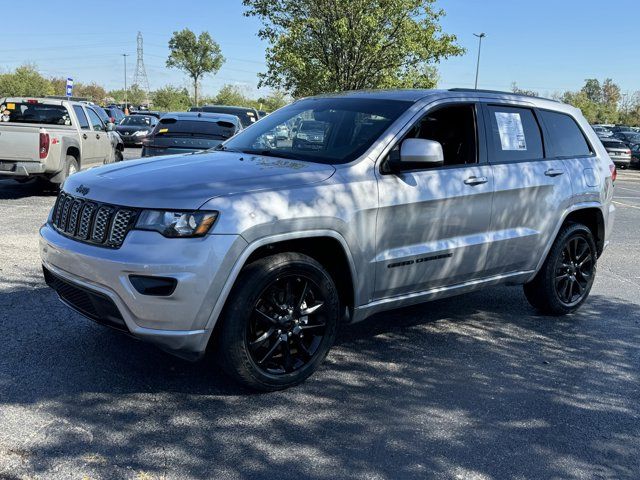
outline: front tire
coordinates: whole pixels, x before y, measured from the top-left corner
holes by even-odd
[[[240,383],[255,390],[272,391],[287,388],[302,382],[314,372],[325,358],[335,339],[340,311],[339,296],[332,278],[318,262],[308,256],[297,253],[281,253],[257,260],[244,268],[237,280],[223,313],[216,348],[223,370]]]
[[[592,232],[584,225],[570,222],[561,229],[541,269],[532,281],[524,285],[524,292],[529,303],[544,314],[557,315],[564,315],[572,312],[581,306],[587,298],[592,287],[595,278],[597,258],[597,251]]]

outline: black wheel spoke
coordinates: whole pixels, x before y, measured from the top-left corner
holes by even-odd
[[[251,342],[249,344],[252,349],[256,349],[260,347],[275,333],[275,329],[274,328],[270,328],[270,329],[266,331],[255,340]]]
[[[259,362],[258,360],[258,364],[263,364],[273,356],[276,350],[280,345],[281,343],[281,340],[279,336],[278,338],[271,348],[269,350]]]
[[[564,303],[569,304],[574,304],[580,301],[587,293],[592,280],[595,266],[595,254],[587,238],[580,234],[571,237],[567,240],[556,263],[555,272],[555,287],[558,298]]]
[[[320,349],[318,347],[327,330],[326,318],[317,313],[326,305],[322,291],[316,282],[304,274],[287,274],[277,278],[265,288],[256,301],[253,315],[249,318],[245,336],[245,344],[249,354],[255,365],[260,369],[271,375],[282,375],[296,371],[313,360]]]
[[[267,321],[272,324],[277,325],[278,323],[275,319],[271,317],[259,309],[257,308],[255,308],[255,312],[259,315],[259,317]]]

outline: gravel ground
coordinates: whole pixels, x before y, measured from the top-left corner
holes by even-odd
[[[587,478],[638,479],[640,467],[640,172],[621,172],[616,187],[617,221],[612,244],[601,259],[591,298],[576,315],[560,319],[540,317],[527,304],[520,287],[501,287],[379,315],[364,323],[342,329],[336,345],[321,370],[300,387],[272,394],[253,394],[230,385],[211,363],[187,363],[135,340],[95,325],[64,307],[43,283],[37,249],[37,232],[55,198],[37,193],[33,187],[0,180],[0,479],[227,478],[329,479],[344,478],[391,479],[431,478],[464,479]]]

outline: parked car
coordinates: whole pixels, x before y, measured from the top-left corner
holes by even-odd
[[[640,144],[635,144],[630,147],[632,157],[631,155],[630,167],[634,167],[636,168],[640,167]]]
[[[586,301],[595,278],[596,263],[611,238],[615,206],[611,203],[616,168],[580,111],[563,103],[526,96],[464,89],[452,91],[415,90],[354,92],[299,100],[271,114],[220,145],[216,151],[103,167],[69,177],[46,224],[41,229],[40,249],[46,281],[69,307],[92,319],[151,342],[191,360],[202,356],[209,346],[226,372],[239,382],[256,389],[277,390],[300,383],[318,368],[334,341],[340,322],[358,322],[378,312],[506,283],[523,285],[527,300],[544,314],[561,315],[575,311]],[[264,150],[261,138],[300,116],[325,124],[324,149],[299,149],[286,141]],[[181,125],[178,114],[165,117],[157,127]],[[85,207],[98,214],[84,217]]]
[[[103,108],[103,109],[109,117],[110,123],[114,123],[116,125],[120,124],[121,122],[126,116],[122,110],[117,107],[113,106],[108,106]]]
[[[618,131],[613,134],[613,137],[624,142],[627,147],[629,147],[634,144],[640,143],[640,133],[633,131]]]
[[[320,121],[302,121],[293,139],[293,148],[301,150],[318,150],[324,148],[327,133],[330,126],[328,123]]]
[[[260,118],[258,112],[254,108],[248,107],[243,107],[220,105],[205,105],[200,107],[190,107],[188,112],[198,112],[219,113],[233,115],[237,116],[240,119],[243,129],[253,124]]]
[[[170,113],[163,116],[156,125],[151,134],[144,139],[142,153],[143,157],[184,153],[190,153],[213,148],[234,135],[242,129],[240,121],[236,116],[224,114],[215,114],[199,112],[183,112],[179,113]]]
[[[124,143],[123,139],[115,129],[116,125],[112,122],[113,118],[111,118],[104,108],[92,103],[87,105],[87,108],[89,108],[96,112],[102,121],[107,127],[107,134],[115,151],[116,161],[120,161],[123,159]]]
[[[25,181],[36,178],[46,181],[50,186],[58,187],[69,176],[82,169],[113,162],[120,159],[120,153],[108,134],[111,127],[105,124],[93,107],[79,102],[40,98],[11,97],[0,99],[0,178],[10,178],[20,181]]]
[[[130,110],[130,115],[143,115],[155,117],[156,119],[160,119],[164,114],[165,113],[157,111],[141,110],[132,110],[131,112]]]
[[[595,132],[598,136],[602,138],[611,137],[613,134],[613,132],[607,128],[602,126],[596,125],[594,125],[593,128]]]
[[[278,140],[285,140],[289,139],[290,135],[290,131],[287,125],[283,124],[276,126],[275,133],[275,138]]]
[[[629,167],[631,160],[631,150],[624,142],[616,138],[601,139],[601,141],[612,161],[616,166],[622,169]]]
[[[152,132],[159,121],[156,117],[148,115],[130,115],[125,117],[120,124],[116,126],[116,130],[123,140],[125,146],[142,146],[143,140],[147,138]]]

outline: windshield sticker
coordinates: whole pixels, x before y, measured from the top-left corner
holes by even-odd
[[[511,150],[522,151],[527,150],[521,117],[519,113],[495,112],[495,115],[500,137],[502,150]]]
[[[13,103],[8,103],[6,107],[9,110],[15,110],[15,104]]]

